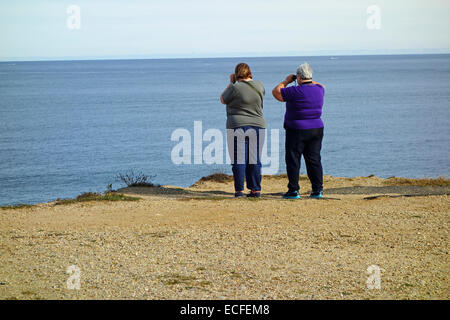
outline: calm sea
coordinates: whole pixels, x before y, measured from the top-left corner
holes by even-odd
[[[124,185],[115,179],[116,173],[134,170],[156,175],[155,183],[188,186],[203,176],[218,171],[230,173],[230,165],[174,165],[171,159],[171,150],[178,143],[170,140],[173,130],[183,127],[193,134],[194,121],[202,121],[203,131],[212,128],[225,129],[225,109],[218,100],[236,63],[243,61],[249,63],[256,79],[263,81],[267,92],[264,109],[269,129],[280,129],[279,173],[284,172],[284,133],[282,129],[284,106],[271,96],[271,89],[302,62],[308,61],[315,71],[315,79],[327,86],[323,118],[326,126],[323,150],[323,162],[325,174],[340,176],[366,176],[372,174],[379,176],[431,177],[450,176],[450,55],[402,55],[396,56],[367,56],[203,59],[30,62],[0,62],[0,205],[46,202],[57,198],[73,197],[87,191],[103,192],[111,182],[116,189]]]

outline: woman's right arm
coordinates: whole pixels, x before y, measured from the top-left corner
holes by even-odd
[[[226,105],[226,103],[223,98],[223,95],[225,92],[226,91],[234,84],[230,83],[223,92],[221,96],[220,95],[220,100],[222,104]]]
[[[272,94],[276,100],[280,101],[281,102],[285,102],[281,93],[281,89],[284,88],[286,88],[290,83],[294,81],[293,75],[288,75],[284,81],[280,83],[272,90]]]
[[[230,77],[230,83],[223,92],[221,96],[220,95],[220,100],[222,104],[226,105],[227,104],[224,100],[223,98],[223,94],[236,82],[236,79],[235,74],[231,74]]]

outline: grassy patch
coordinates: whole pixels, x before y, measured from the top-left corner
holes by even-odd
[[[21,209],[30,208],[34,207],[34,205],[24,204],[17,204],[19,205],[5,206],[1,206],[0,209],[4,210],[8,210],[9,209],[14,210]]]
[[[84,193],[78,196],[74,199],[65,199],[59,200],[54,204],[57,205],[62,205],[78,203],[82,202],[99,201],[137,201],[141,199],[142,198],[128,196],[118,193],[108,193],[106,194],[94,193],[88,192],[90,193]]]
[[[409,283],[405,283],[400,286],[403,288],[407,288],[414,287],[414,285]]]
[[[384,183],[391,186],[400,186],[398,185],[407,186],[449,186],[450,184],[450,179],[447,179],[443,177],[436,178],[414,179],[405,178],[397,177],[392,177],[385,180]]]
[[[174,273],[176,274],[172,274],[166,275],[161,277],[164,284],[169,285],[183,284],[189,286],[193,286],[195,281],[198,279],[192,276],[188,276],[179,274]]]
[[[239,273],[234,271],[231,271],[231,273],[230,277],[233,279],[241,279],[242,277],[243,276]]]

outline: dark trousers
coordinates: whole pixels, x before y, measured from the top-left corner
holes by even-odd
[[[320,156],[324,129],[322,128],[317,129],[299,130],[286,128],[285,154],[286,168],[289,181],[288,187],[290,191],[297,191],[300,189],[299,182],[299,174],[302,154],[304,157],[308,176],[312,185],[312,192],[318,192],[323,190],[323,170],[321,162],[321,154]]]
[[[232,170],[234,178],[235,191],[244,191],[244,182],[247,181],[247,188],[253,191],[261,191],[261,178],[262,180],[261,171],[262,166],[261,163],[261,147],[264,143],[264,135],[260,133],[261,128],[250,126],[243,126],[234,130],[241,129],[245,132],[250,129],[256,130],[257,147],[252,149],[252,151],[256,151],[256,155],[249,157],[249,139],[245,137],[245,141],[240,141],[236,138],[234,138],[234,145]],[[244,161],[239,161],[240,158],[237,153],[243,151],[245,154]],[[246,143],[242,147],[238,143]],[[249,161],[251,157],[256,159]]]

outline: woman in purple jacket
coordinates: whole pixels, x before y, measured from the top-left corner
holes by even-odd
[[[286,199],[299,199],[299,175],[301,159],[302,154],[304,157],[308,176],[312,185],[312,192],[309,197],[319,199],[323,197],[323,172],[320,155],[323,137],[324,125],[321,117],[324,98],[324,86],[311,80],[313,72],[308,63],[304,63],[297,70],[297,75],[290,75],[273,89],[272,93],[275,98],[282,102],[286,102],[286,110],[284,122],[284,127],[286,131],[285,154],[286,168],[289,180],[288,191],[283,197]],[[291,83],[297,79],[299,85],[286,87]]]

